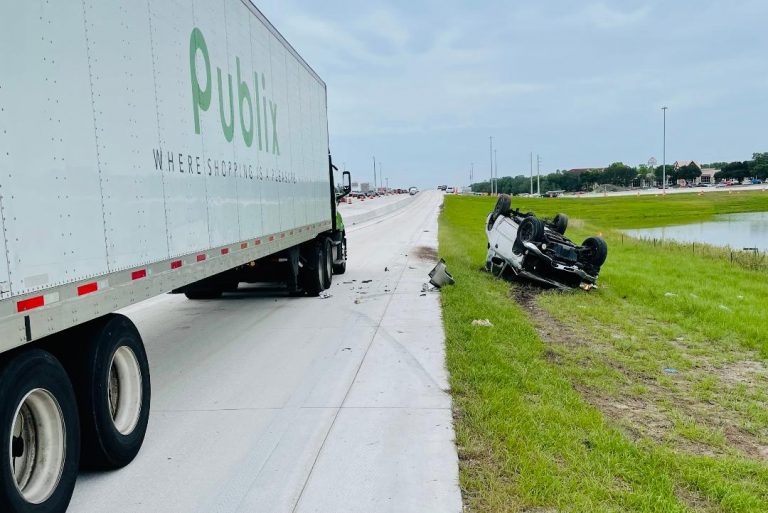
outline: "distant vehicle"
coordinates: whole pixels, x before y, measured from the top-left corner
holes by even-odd
[[[548,191],[544,193],[543,197],[548,198],[556,198],[561,196],[565,191],[561,190],[557,190],[555,191]]]
[[[455,188],[451,187],[449,187],[444,191],[448,194],[454,194],[455,192]]]
[[[754,185],[759,185],[763,184],[763,180],[759,179],[753,179],[752,181],[751,179],[751,184]]]
[[[413,196],[419,193],[419,189],[416,187],[410,187],[409,190],[409,194]]]
[[[446,186],[448,185],[440,185],[439,187],[438,185],[438,190],[445,191],[446,191],[448,187]]]

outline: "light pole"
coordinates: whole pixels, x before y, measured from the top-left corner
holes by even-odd
[[[495,165],[494,163],[495,169],[494,168],[495,179],[495,187],[497,195],[498,193],[498,162],[497,151],[498,150],[494,149],[494,157]]]
[[[470,169],[470,182],[472,182],[474,178],[473,179],[474,169],[474,164],[472,161]]]
[[[530,156],[530,196],[533,196],[533,154],[531,151]]]
[[[373,157],[373,161],[374,179],[374,191],[376,191],[376,183],[377,179],[376,172],[376,160],[374,155]]]
[[[662,107],[663,115],[663,194],[666,194],[667,183],[666,172],[666,113],[668,109],[667,105]]]
[[[494,193],[493,170],[493,136],[490,136],[490,190],[490,194],[493,195]]]
[[[541,196],[540,191],[540,169],[541,159],[539,155],[537,153],[537,192],[538,196]]]

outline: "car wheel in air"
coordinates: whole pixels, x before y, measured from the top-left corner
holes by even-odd
[[[599,268],[605,263],[608,253],[608,247],[606,241],[600,237],[590,237],[583,242],[582,246],[588,250],[583,253],[584,260],[594,267]]]
[[[544,236],[545,228],[544,222],[540,219],[535,217],[526,217],[521,223],[518,228],[517,235],[518,240],[523,243],[529,242],[533,243],[542,241]]]
[[[568,226],[569,220],[568,215],[560,213],[555,216],[552,222],[552,226],[557,233],[564,235],[566,231]]]

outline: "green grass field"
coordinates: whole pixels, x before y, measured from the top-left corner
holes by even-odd
[[[600,289],[591,293],[539,292],[495,279],[482,270],[486,249],[483,223],[494,202],[490,198],[448,197],[440,222],[440,252],[458,283],[442,292],[448,356],[461,462],[461,482],[469,512],[581,512],[768,511],[768,280],[764,271],[732,264],[725,251],[694,254],[682,246],[659,247],[622,236],[614,229],[670,223],[676,208],[693,220],[719,213],[768,210],[768,197],[762,194],[712,194],[703,196],[565,200],[522,200],[512,205],[550,217],[560,210],[577,219],[568,233],[575,241],[601,232],[610,244],[609,258],[600,277]],[[489,319],[494,327],[471,326],[474,319]]]

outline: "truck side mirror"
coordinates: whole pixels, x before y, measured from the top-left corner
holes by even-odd
[[[342,180],[344,193],[345,195],[349,195],[350,194],[352,189],[351,184],[351,174],[349,171],[345,171],[344,173],[343,171],[343,178]]]

